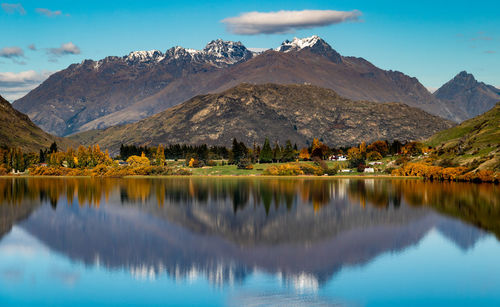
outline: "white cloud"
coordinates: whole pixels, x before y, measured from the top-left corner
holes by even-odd
[[[52,48],[48,49],[48,53],[55,56],[59,56],[71,54],[80,54],[81,50],[80,52],[80,48],[71,42],[67,42],[69,43],[62,44],[61,47],[57,48]]]
[[[49,17],[54,17],[62,15],[62,12],[60,10],[52,11],[48,9],[44,8],[36,8],[36,12],[42,15]]]
[[[7,47],[0,49],[0,57],[9,58],[13,58],[22,57],[24,56],[24,52],[23,51],[20,47],[14,46],[12,47]]]
[[[18,13],[21,15],[25,15],[26,13],[25,9],[23,7],[20,3],[13,4],[9,3],[2,3],[1,6],[4,11],[9,14],[13,14]]]
[[[30,91],[36,87],[50,76],[53,73],[48,71],[37,72],[32,70],[17,73],[11,72],[0,72],[0,93],[6,100],[13,101],[22,97]]]
[[[237,17],[232,17],[224,19],[220,22],[225,23],[228,31],[235,34],[248,35],[286,33],[292,32],[299,29],[305,29],[325,26],[350,21],[359,21],[359,17],[361,16],[361,12],[357,10],[349,11],[317,10],[287,11],[283,10],[276,12],[250,12],[244,13]]]

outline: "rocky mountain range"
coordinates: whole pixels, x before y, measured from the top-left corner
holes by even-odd
[[[234,137],[247,144],[262,143],[266,136],[283,144],[288,140],[304,147],[316,137],[332,146],[347,146],[357,144],[362,141],[371,142],[378,140],[417,140],[429,137],[436,132],[453,126],[451,122],[404,104],[355,101],[343,98],[332,90],[311,85],[242,84],[221,93],[196,96],[186,102],[135,123],[79,133],[71,137],[76,141],[83,144],[97,144],[116,153],[121,144],[151,145],[181,143],[221,145],[228,146]]]
[[[28,116],[14,109],[10,103],[2,97],[0,95],[0,147],[13,147],[20,148],[24,151],[37,151],[43,148],[49,148],[52,142],[56,142],[60,146],[64,148],[73,143],[70,140],[48,134],[38,127],[30,120]]]
[[[476,80],[472,74],[462,71],[450,81],[445,84],[434,93],[435,97],[443,101],[446,101],[455,106],[462,109],[467,114],[467,118],[471,118],[480,115],[493,108],[496,103],[500,101],[500,89]]]
[[[455,121],[460,121],[468,117],[461,108],[457,108],[450,102],[437,99],[416,79],[399,72],[383,70],[362,58],[342,56],[320,37],[312,37],[283,42],[278,48],[261,53],[252,52],[239,42],[216,40],[211,42],[202,50],[197,50],[174,47],[164,53],[156,50],[133,52],[124,57],[111,56],[98,61],[86,60],[79,64],[74,64],[52,75],[38,87],[14,103],[14,107],[30,116],[33,121],[47,131],[60,135],[67,135],[77,132],[134,122],[165,110],[197,95],[221,92],[242,83],[311,84],[332,89],[342,96],[355,100],[367,100],[377,102],[400,102]]]

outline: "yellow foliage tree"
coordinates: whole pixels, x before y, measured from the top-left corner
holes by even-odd
[[[305,147],[301,149],[299,155],[299,159],[305,160],[309,160],[310,158],[310,154],[307,148]]]
[[[135,155],[129,157],[126,161],[128,164],[134,167],[147,166],[151,165],[150,164],[150,160],[146,157],[144,153],[142,153],[142,154],[140,157]]]
[[[356,147],[352,147],[347,151],[347,155],[350,160],[354,160],[361,159],[362,157],[360,149]]]

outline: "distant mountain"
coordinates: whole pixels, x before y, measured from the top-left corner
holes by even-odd
[[[145,144],[149,145],[181,143],[229,145],[234,137],[250,145],[254,142],[262,143],[266,136],[283,144],[289,139],[302,147],[316,137],[330,145],[343,146],[356,144],[362,141],[371,142],[377,140],[419,140],[430,136],[437,131],[451,127],[452,123],[436,116],[431,115],[419,109],[396,103],[380,103],[361,101],[354,101],[341,97],[334,91],[310,85],[288,85],[266,84],[260,85],[242,84],[219,94],[211,94],[198,96],[186,102],[138,122],[122,126],[112,127],[104,130],[90,131],[75,135],[71,138],[85,144],[97,144],[115,153],[121,144]]]
[[[14,147],[18,147],[25,151],[37,151],[42,148],[48,148],[52,142],[56,141],[59,146],[66,147],[73,143],[72,141],[51,135],[45,132],[35,125],[29,118],[29,117],[14,109],[9,102],[0,96],[0,146]]]
[[[450,163],[482,169],[490,169],[500,171],[500,101],[491,110],[481,115],[468,120],[455,127],[437,133],[428,140],[429,145],[437,147],[438,158],[438,162],[450,164]]]
[[[334,90],[344,97],[356,100],[368,100],[378,102],[400,102],[458,122],[464,117],[461,110],[437,99],[416,79],[399,72],[382,70],[362,58],[343,57],[321,38],[313,36],[308,38],[286,41],[277,48],[260,54],[254,53],[238,42],[216,40],[211,42],[202,50],[197,50],[174,47],[163,53],[159,51],[137,51],[123,57],[112,56],[98,61],[86,60],[54,74],[34,90],[14,103],[14,107],[28,114],[33,121],[49,132],[61,135],[66,135],[81,131],[104,128],[115,125],[134,122],[165,110],[197,95],[220,92],[242,83],[312,84]]]
[[[484,113],[494,107],[497,102],[500,101],[500,89],[476,80],[472,74],[462,71],[450,81],[445,84],[434,93],[435,97],[441,100],[449,102],[450,105],[453,105],[464,110],[468,119]]]

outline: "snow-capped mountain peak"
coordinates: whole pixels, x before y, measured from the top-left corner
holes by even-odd
[[[287,53],[287,52],[291,52],[300,51],[304,49],[309,49],[313,53],[324,56],[328,58],[332,61],[336,63],[341,63],[342,59],[341,55],[336,52],[332,47],[317,35],[313,35],[313,36],[305,38],[299,38],[295,37],[292,41],[287,40],[282,43],[275,51]]]
[[[160,51],[156,50],[152,50],[148,51],[138,51],[130,52],[128,56],[126,56],[126,60],[130,62],[146,62],[153,61],[158,62],[164,59],[165,55]]]
[[[233,64],[250,58],[253,56],[253,53],[244,46],[241,42],[225,41],[221,39],[217,39],[212,41],[207,44],[205,48],[201,51],[209,62],[216,64],[217,63]]]
[[[282,43],[279,47],[275,49],[276,51],[283,52],[297,51],[306,48],[311,48],[317,44],[318,42],[326,44],[319,36],[315,35],[313,35],[313,36],[301,39],[296,37],[291,41],[287,40]]]

